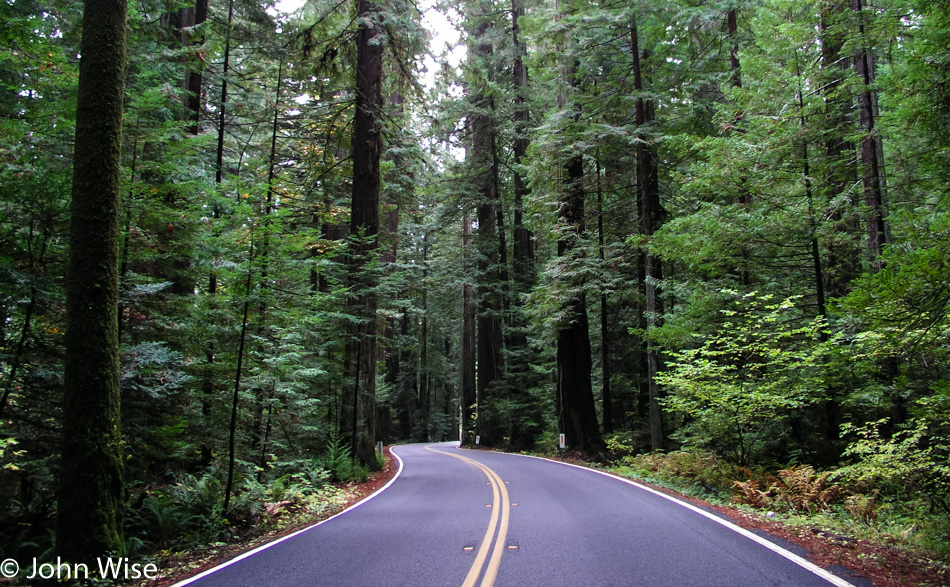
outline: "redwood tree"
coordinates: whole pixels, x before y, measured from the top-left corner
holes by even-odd
[[[63,440],[56,534],[57,555],[72,561],[86,561],[111,553],[124,553],[123,512],[124,492],[119,377],[118,326],[118,214],[120,195],[120,147],[123,101],[127,3],[123,0],[86,0],[82,24],[81,58],[78,90],[71,213],[69,262],[66,278],[66,313]]]
[[[359,319],[355,349],[355,381],[353,397],[353,454],[363,463],[375,465],[376,372],[377,299],[374,290],[376,279],[368,269],[369,259],[378,246],[377,237],[379,232],[380,164],[382,149],[381,111],[383,103],[381,86],[383,46],[378,28],[380,18],[378,5],[370,0],[359,0],[359,27],[357,37],[356,96],[353,137],[353,183],[351,217],[351,233],[356,240],[351,271],[351,281],[357,291],[357,308]]]

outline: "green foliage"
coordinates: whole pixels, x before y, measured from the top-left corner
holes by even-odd
[[[198,477],[188,474],[181,475],[177,482],[155,492],[143,493],[138,497],[138,505],[129,509],[127,517],[127,535],[140,541],[139,547],[151,550],[162,549],[174,544],[178,546],[195,546],[220,540],[229,536],[229,528],[222,514],[221,484],[213,474],[208,473]]]
[[[766,479],[768,486],[766,490],[759,489],[760,483],[756,478],[745,481],[735,481],[734,486],[737,491],[733,498],[733,502],[746,504],[759,508],[770,508],[782,511],[790,510],[799,513],[812,513],[826,509],[842,497],[842,488],[828,481],[837,473],[830,471],[817,474],[810,465],[796,466],[778,471],[777,476]],[[858,500],[851,502],[858,506]]]
[[[823,355],[818,344],[823,321],[803,322],[791,298],[773,304],[771,295],[727,293],[733,298],[732,308],[722,311],[727,320],[718,334],[697,337],[698,347],[670,353],[668,369],[657,378],[670,392],[663,402],[667,410],[686,419],[680,433],[686,442],[727,454],[745,465],[782,431],[782,425],[798,411],[823,399],[825,393],[823,379]]]
[[[671,483],[705,492],[724,493],[732,487],[733,480],[739,473],[735,466],[711,453],[693,449],[666,453],[656,452],[623,457],[619,464],[621,472],[627,469],[644,478],[657,480],[662,483]]]
[[[332,434],[328,439],[324,456],[317,462],[328,471],[332,480],[339,482],[363,482],[368,478],[369,472],[367,467],[355,461],[351,454],[351,447],[340,437]]]
[[[950,513],[950,423],[950,390],[945,387],[934,396],[917,400],[916,416],[898,430],[889,435],[882,434],[882,428],[889,424],[887,419],[858,426],[846,424],[843,432],[853,440],[844,454],[856,461],[838,470],[835,477],[864,493],[878,492],[884,495],[899,495],[922,496],[946,512]]]

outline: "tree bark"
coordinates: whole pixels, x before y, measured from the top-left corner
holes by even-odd
[[[859,127],[863,132],[860,144],[860,157],[862,172],[862,180],[867,216],[867,249],[871,270],[881,270],[883,265],[879,258],[887,241],[885,219],[884,192],[884,173],[880,142],[876,129],[877,107],[877,99],[876,92],[873,88],[875,74],[872,54],[866,45],[866,38],[863,9],[864,0],[851,0],[851,8],[858,20],[859,46],[854,55],[854,67],[863,85],[863,90],[857,95],[857,104],[859,115]]]
[[[382,77],[382,40],[377,28],[380,20],[378,5],[370,0],[359,0],[359,26],[357,36],[356,97],[353,138],[353,185],[351,215],[351,233],[355,240],[353,260],[351,267],[351,280],[358,292],[357,310],[360,319],[357,327],[356,380],[354,395],[353,455],[361,462],[375,468],[376,369],[377,299],[375,289],[377,278],[366,270],[378,245],[377,238],[379,231],[380,160],[382,151],[381,110],[383,105],[381,81]]]
[[[476,414],[475,407],[477,400],[476,367],[476,359],[475,304],[472,286],[467,279],[462,286],[462,301],[460,385],[462,444],[470,446],[474,444],[475,437],[474,420]],[[463,218],[462,226],[463,248],[463,261],[467,275],[469,269],[471,252],[472,226],[470,215],[466,213]]]
[[[734,88],[742,88],[741,77],[741,69],[738,54],[739,47],[737,37],[738,29],[737,10],[733,8],[727,12],[727,28],[729,37],[732,41],[732,45],[730,49],[730,69],[732,73],[731,82]]]
[[[528,95],[528,71],[524,61],[526,50],[520,37],[521,33],[518,20],[524,13],[523,0],[511,0],[512,40],[514,55],[512,72],[514,89],[514,102],[513,115],[515,136],[511,146],[514,158],[513,181],[513,219],[512,236],[513,244],[512,281],[512,294],[508,295],[510,328],[507,340],[509,358],[506,375],[510,392],[511,406],[507,430],[511,449],[530,448],[541,429],[542,420],[539,405],[530,390],[540,386],[539,376],[531,369],[530,362],[533,355],[526,332],[527,324],[521,295],[529,292],[536,280],[533,244],[533,236],[524,224],[524,202],[530,192],[520,167],[530,144],[528,133],[530,118],[527,99]]]
[[[643,97],[644,86],[637,28],[635,22],[631,27],[631,43],[635,88],[638,93],[636,101],[636,122],[638,130],[637,159],[637,191],[641,234],[649,238],[661,225],[661,210],[659,194],[658,161],[654,146],[650,142],[647,127],[655,120],[653,102]],[[649,415],[652,449],[659,450],[665,449],[665,440],[660,402],[661,390],[655,378],[660,369],[660,351],[651,336],[651,331],[662,324],[663,307],[656,284],[662,279],[662,266],[660,260],[647,250],[643,254],[646,330],[646,340],[647,382],[649,398]],[[649,56],[645,49],[644,56]]]
[[[589,326],[585,294],[579,290],[566,303],[568,314],[568,323],[557,332],[557,362],[561,417],[567,442],[570,447],[593,455],[603,450],[603,441],[598,425],[591,379],[592,371],[591,348],[589,337]],[[560,216],[565,232],[558,242],[558,254],[562,257],[571,255],[578,237],[584,231],[585,197],[583,159],[581,154],[573,155],[564,167],[567,180],[560,203]],[[579,289],[581,284],[572,284]]]
[[[482,445],[491,446],[501,441],[499,426],[492,402],[496,387],[503,377],[503,338],[501,317],[503,312],[503,285],[499,241],[499,186],[493,114],[494,107],[490,97],[476,92],[471,98],[475,111],[471,118],[472,141],[471,156],[471,168],[477,191],[477,230],[473,241],[478,255],[477,318],[477,400],[476,433]],[[474,27],[474,43],[470,53],[475,69],[484,70],[492,57],[492,44],[484,39],[490,27],[486,15],[480,14],[469,16],[478,25]]]
[[[844,41],[838,25],[845,8],[839,0],[822,6],[820,26],[822,77],[822,86],[825,104],[825,119],[827,138],[825,145],[827,169],[824,175],[824,201],[829,202],[847,195],[857,180],[855,145],[845,137],[853,132],[852,101],[850,97],[843,96],[840,87],[851,66],[850,59],[841,59],[841,51]],[[836,205],[832,218],[839,236],[838,243],[830,249],[828,259],[827,291],[830,297],[842,297],[850,291],[850,284],[860,272],[861,256],[859,248],[854,246],[855,236],[861,229],[847,209],[844,215]]]
[[[86,0],[83,17],[70,226],[70,247],[66,281],[65,381],[63,415],[63,440],[56,529],[56,554],[71,562],[91,562],[95,557],[124,553],[123,526],[123,440],[121,436],[118,335],[118,268],[120,161],[127,4],[124,0]]]
[[[222,76],[221,97],[219,107],[219,116],[216,159],[216,184],[220,185],[223,181],[223,162],[227,104],[228,96],[228,78],[230,66],[230,54],[231,28],[233,20],[233,8],[234,0],[229,0],[228,8],[227,29],[225,41],[224,56],[222,71]]]
[[[514,107],[515,138],[512,147],[515,162],[514,183],[513,262],[514,282],[519,288],[528,289],[534,284],[534,253],[532,243],[533,238],[531,232],[524,226],[523,215],[524,200],[530,192],[519,168],[530,144],[530,140],[527,135],[530,118],[527,101],[528,85],[528,72],[523,60],[526,50],[520,38],[520,28],[518,20],[525,12],[520,0],[511,0],[512,26],[512,40],[514,48],[513,79],[515,92]]]

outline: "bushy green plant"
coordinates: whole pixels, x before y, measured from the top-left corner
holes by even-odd
[[[351,454],[350,447],[339,436],[331,435],[328,440],[327,447],[319,464],[330,473],[330,479],[337,482],[362,482],[368,479],[369,473],[368,468],[355,461]]]
[[[549,457],[558,455],[559,439],[559,435],[555,428],[548,427],[542,432],[536,436],[534,444],[534,452],[540,455]]]
[[[883,434],[882,429],[888,422],[887,418],[861,426],[845,425],[844,432],[854,438],[845,454],[858,460],[836,472],[836,478],[862,492],[879,491],[884,494],[924,497],[937,507],[950,514],[950,485],[950,393],[943,389],[936,396],[917,400],[918,413],[905,427],[890,435]]]
[[[804,323],[795,307],[795,297],[772,303],[771,295],[728,293],[734,297],[732,309],[722,310],[729,320],[719,333],[700,337],[698,347],[671,353],[669,368],[656,379],[670,390],[663,403],[667,410],[689,422],[685,428],[687,442],[731,457],[741,464],[746,465],[779,425],[798,411],[823,399],[825,394],[822,378],[822,346],[818,344],[823,323],[819,320]]]
[[[667,453],[657,452],[624,457],[621,462],[638,474],[665,482],[673,482],[690,485],[698,485],[705,490],[723,491],[731,487],[732,481],[736,474],[736,467],[712,453],[696,450],[686,450]]]
[[[626,456],[631,456],[635,453],[636,447],[632,432],[621,432],[605,436],[605,446],[607,453],[607,458],[611,461],[617,461]]]
[[[220,482],[212,472],[199,476],[184,474],[180,475],[177,482],[141,497],[140,505],[128,508],[127,521],[128,535],[155,549],[167,548],[172,545],[179,547],[203,544],[221,539],[228,533],[227,524],[222,511],[222,490]]]

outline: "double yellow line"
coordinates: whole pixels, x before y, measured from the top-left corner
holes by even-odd
[[[459,459],[476,467],[483,472],[488,479],[493,492],[492,512],[486,532],[477,552],[476,557],[461,587],[474,587],[478,580],[479,576],[483,576],[479,587],[490,587],[494,584],[504,551],[509,524],[511,504],[506,486],[499,476],[493,470],[479,462],[461,455],[439,451],[429,446],[427,450]],[[486,560],[491,549],[491,557],[486,564]],[[494,548],[490,548],[494,538]]]

